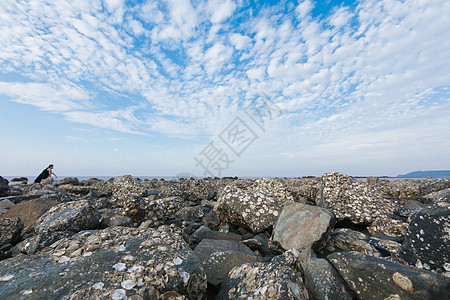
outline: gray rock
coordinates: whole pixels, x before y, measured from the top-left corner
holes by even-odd
[[[395,216],[396,215],[404,219],[404,220],[408,220],[414,213],[416,213],[422,209],[423,208],[413,207],[400,207],[402,208],[398,208],[395,212]]]
[[[28,233],[34,231],[34,226],[37,220],[46,212],[51,208],[59,204],[54,200],[44,200],[40,198],[27,201],[23,201],[17,204],[8,211],[3,217],[13,218],[17,217],[21,219],[21,220],[24,225],[23,232]]]
[[[164,226],[157,229],[142,229],[117,227],[98,231],[83,231],[71,237],[60,240],[51,246],[51,251],[35,256],[14,257],[0,262],[0,275],[1,281],[0,299],[19,299],[25,295],[33,299],[110,299],[120,295],[124,298],[140,295],[151,297],[150,299],[166,299],[164,295],[179,295],[183,299],[201,299],[206,289],[206,278],[201,264],[184,241],[178,228]]]
[[[80,183],[78,179],[74,177],[66,177],[62,179],[55,182],[54,181],[54,186],[59,187],[57,186],[72,184],[70,185],[76,186],[80,185]]]
[[[49,210],[36,221],[35,230],[38,233],[42,233],[48,231],[72,231],[77,232],[88,229],[94,229],[98,227],[100,218],[100,214],[85,200],[63,203],[53,207]]]
[[[39,251],[51,245],[57,241],[64,238],[71,237],[75,232],[65,231],[63,232],[47,232],[34,236],[23,241],[19,243],[11,249],[13,255],[21,253],[26,254],[34,254]]]
[[[350,253],[343,252],[331,254],[328,259],[347,283],[350,288],[358,294],[358,299],[371,299],[375,300],[382,299],[409,299],[413,300],[434,299],[449,299],[450,283],[449,279],[439,274],[412,267],[406,266],[386,260],[381,258],[377,258],[358,253]]]
[[[450,272],[450,252],[449,248],[450,216],[450,196],[448,196],[441,201],[437,202],[433,205],[423,209],[412,216],[407,231],[404,242],[398,252],[398,256],[409,264],[429,270],[436,270],[439,268],[441,271]]]
[[[7,196],[10,189],[9,185],[9,181],[0,176],[0,196]]]
[[[305,285],[310,294],[312,299],[329,300],[337,299],[342,300],[349,300],[353,299],[350,291],[345,282],[326,259],[318,258],[311,249],[300,249],[299,258],[304,274]]]
[[[221,220],[221,221],[237,227],[243,227],[255,233],[259,233],[264,231],[273,226],[281,210],[281,205],[272,196],[264,194],[260,192],[255,192],[241,189],[234,186],[226,186],[222,192],[218,201],[214,208],[214,211]]]
[[[203,263],[203,266],[205,271],[208,283],[216,287],[220,286],[222,282],[226,277],[231,269],[235,267],[246,263],[261,262],[262,260],[261,258],[253,254],[241,253],[243,252],[226,251],[222,252],[221,251],[212,253]]]
[[[77,195],[87,195],[91,192],[91,188],[88,186],[83,186],[70,184],[66,184],[64,185],[60,185],[59,188],[60,189],[67,193],[69,193]]]
[[[20,219],[18,218],[0,218],[0,250],[5,248],[4,247],[8,245],[9,245],[9,249],[12,245],[14,245],[20,236],[21,231],[23,227],[23,225]]]
[[[442,190],[438,191],[425,195],[421,197],[421,201],[424,203],[432,203],[437,201],[445,197],[446,196],[450,195],[450,188],[449,188]]]
[[[203,239],[197,246],[194,250],[195,255],[203,262],[213,253],[218,251],[223,252],[227,251],[232,252],[239,253],[243,253],[251,255],[256,255],[249,248],[240,242],[235,241],[231,240],[223,240]]]
[[[381,256],[380,252],[372,245],[364,239],[368,237],[364,235],[351,230],[342,231],[332,232],[330,235],[330,239],[327,244],[325,248],[326,251],[333,252],[337,251],[342,252],[342,251],[347,252],[354,251],[377,257]]]
[[[262,242],[258,239],[254,238],[252,238],[244,240],[241,242],[252,250],[257,250],[262,246]]]
[[[260,179],[256,179],[252,189],[256,193],[261,193],[270,196],[275,199],[278,204],[282,206],[288,203],[294,202],[294,197],[292,193],[288,190],[286,184],[282,180],[276,179],[262,178]]]
[[[194,232],[190,237],[190,240],[194,242],[194,243],[198,243],[202,241],[204,239],[225,240],[231,240],[236,241],[238,242],[242,240],[241,236],[237,234],[228,232],[228,233],[221,232],[217,231],[214,231],[209,228],[205,226],[202,226]]]
[[[130,195],[134,195],[144,197],[147,195],[147,188],[137,179],[130,175],[123,175],[125,176],[120,176],[113,179],[112,195],[117,198],[121,199]]]
[[[3,199],[5,200],[0,200],[0,209],[4,209],[8,210],[16,205],[14,204],[16,203],[14,203],[8,199]]]
[[[429,199],[428,195],[450,188],[450,178],[441,178],[443,179],[439,179],[427,180],[420,183],[418,198],[419,201],[428,204],[432,202],[428,201],[433,201],[433,199]]]
[[[218,300],[241,299],[267,300],[284,299],[310,299],[302,278],[302,274],[289,266],[279,261],[272,261],[264,263],[259,262],[248,264],[244,264],[236,267],[231,270],[225,280],[223,281],[221,289],[216,299]]]
[[[202,207],[199,204],[198,206],[190,207],[185,207],[176,212],[176,216],[182,220],[187,221],[197,222],[201,222],[204,215]]]
[[[375,236],[373,236],[366,239],[366,241],[376,249],[384,256],[391,256],[395,255],[398,251],[401,245],[401,243],[396,241],[383,238]],[[373,255],[371,256],[375,256],[377,255]],[[364,253],[367,254],[369,253]]]
[[[377,186],[370,185],[365,182],[360,181],[339,173],[325,173],[322,178],[322,190],[317,194],[316,205],[331,209],[336,216],[338,222],[346,220],[350,221],[356,224],[369,225],[378,218],[383,217],[391,218],[397,208],[393,201],[383,197]]]
[[[329,210],[322,208],[299,203],[291,203],[284,207],[274,228],[271,240],[271,244],[275,249],[286,250],[293,248],[312,248],[317,251],[324,246],[330,233],[336,222],[334,215]]]

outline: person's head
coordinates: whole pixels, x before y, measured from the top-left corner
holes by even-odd
[[[50,164],[48,167],[48,168],[53,169],[54,165],[53,167],[53,164]]]

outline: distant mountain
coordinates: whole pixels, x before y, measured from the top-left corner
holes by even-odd
[[[402,175],[398,175],[398,177],[450,177],[450,170],[440,170],[436,171],[416,171],[412,172]]]

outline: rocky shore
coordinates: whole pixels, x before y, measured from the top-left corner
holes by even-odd
[[[363,181],[338,173],[327,173],[320,177],[285,179],[257,179],[219,178],[142,181],[126,174],[109,180],[65,178],[59,181],[46,180],[41,183],[27,184],[23,177],[14,186],[0,176],[0,299],[254,299],[391,299],[450,299],[450,179],[436,179],[388,181],[373,177]]]

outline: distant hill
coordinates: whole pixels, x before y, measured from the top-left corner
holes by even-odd
[[[402,175],[398,175],[398,177],[450,177],[450,170],[440,170],[436,171],[416,171],[412,172]]]

